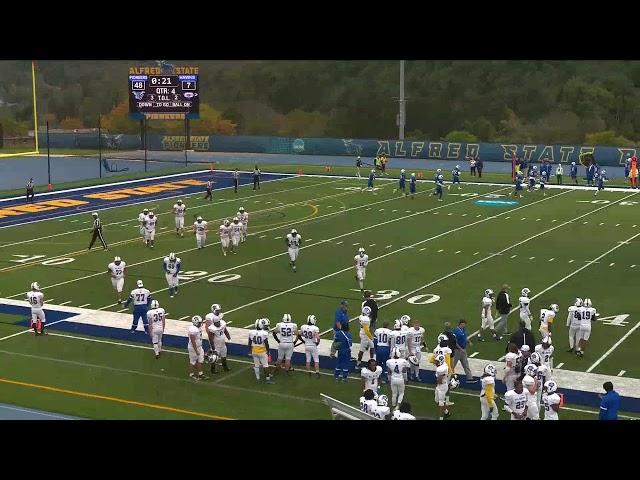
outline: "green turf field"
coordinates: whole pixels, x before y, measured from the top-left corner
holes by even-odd
[[[407,314],[420,321],[427,331],[427,344],[431,350],[444,322],[467,318],[470,334],[480,327],[480,301],[486,287],[498,292],[504,282],[511,286],[512,304],[523,286],[531,289],[533,315],[555,302],[561,306],[554,328],[555,365],[570,370],[640,378],[640,369],[634,361],[635,350],[640,344],[633,277],[640,264],[637,252],[640,220],[636,214],[637,192],[604,192],[595,198],[592,191],[556,190],[528,193],[514,205],[493,206],[474,202],[507,200],[511,185],[468,185],[445,192],[443,203],[430,195],[430,185],[421,184],[414,200],[394,193],[395,182],[378,181],[374,192],[360,191],[366,180],[302,176],[264,184],[258,193],[245,186],[235,196],[232,190],[218,191],[214,203],[204,202],[200,195],[184,198],[190,219],[197,213],[210,222],[209,247],[197,251],[194,236],[176,237],[171,210],[174,199],[106,210],[101,213],[110,250],[87,250],[91,218],[87,213],[0,230],[0,298],[22,299],[31,282],[39,281],[50,304],[121,312],[105,269],[116,254],[128,264],[127,291],[133,288],[135,279],[141,278],[174,320],[207,313],[212,302],[222,304],[226,321],[234,327],[247,327],[260,317],[270,317],[273,325],[287,311],[299,325],[311,312],[317,316],[322,333],[332,328],[334,311],[342,299],[350,300],[349,317],[357,315],[361,296],[354,279],[353,258],[359,246],[365,247],[370,259],[365,287],[377,292],[381,322]],[[319,402],[320,391],[355,405],[360,394],[359,381],[335,385],[330,372],[317,381],[302,373],[276,376],[277,385],[256,385],[247,357],[234,359],[233,371],[197,385],[188,380],[185,352],[176,352],[156,361],[150,352],[128,342],[103,343],[56,333],[43,338],[14,334],[23,330],[7,315],[0,316],[0,390],[5,402],[88,418],[261,418],[330,419],[328,408]],[[576,296],[590,297],[604,320],[596,323],[584,358],[567,353],[566,310]],[[236,255],[222,256],[215,233],[221,219],[231,217],[241,205],[250,213],[249,238]],[[170,300],[160,261],[171,251],[182,257],[183,267],[180,295]],[[160,215],[155,250],[144,246],[138,234],[137,215],[145,205]],[[419,417],[434,418],[437,414],[430,385],[409,388],[406,397]],[[458,391],[455,396],[455,418],[480,418],[477,392]],[[290,270],[283,236],[295,227],[303,238],[297,273]],[[504,342],[474,342],[468,352],[480,359],[498,360],[504,353]],[[587,409],[563,410],[560,418],[597,418]],[[510,316],[510,331],[516,327],[517,312]]]

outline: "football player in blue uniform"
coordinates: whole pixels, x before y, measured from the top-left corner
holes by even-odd
[[[414,195],[416,194],[416,174],[414,173],[412,173],[410,179],[410,189],[411,199],[414,199]]]
[[[458,189],[461,189],[461,185],[460,178],[461,173],[460,166],[456,165],[454,169],[452,171],[452,184],[448,186],[448,190],[452,186],[456,184],[458,185]]]
[[[375,173],[375,169],[372,169],[369,174],[367,188],[369,189],[373,189],[374,185]]]
[[[545,189],[545,185],[548,178],[546,174],[545,175],[541,175],[539,181],[540,187],[539,187],[541,192],[543,196],[546,196]]]
[[[594,192],[594,196],[597,196],[599,191],[604,190],[604,184],[607,180],[606,176],[606,172],[604,169],[599,172],[599,174],[597,178],[597,189],[595,193]]]
[[[537,166],[534,165],[530,170],[529,175],[528,174],[529,180],[528,191],[533,191],[535,188],[536,180]]]
[[[394,193],[398,191],[402,191],[406,197],[406,189],[405,185],[406,177],[405,169],[401,169],[400,174],[398,188],[394,189]]]
[[[515,182],[515,189],[513,193],[513,196],[521,197],[522,196],[520,192],[523,190],[522,184],[523,180],[523,176],[522,172],[518,171],[516,175]]]
[[[441,169],[438,169],[438,173],[436,174],[435,181],[435,190],[432,195],[438,195],[438,201],[442,201],[443,190],[444,178],[441,172]]]

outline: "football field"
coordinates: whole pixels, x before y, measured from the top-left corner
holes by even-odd
[[[287,312],[299,326],[313,313],[325,340],[331,340],[334,314],[341,300],[347,300],[349,317],[355,320],[362,300],[352,263],[359,247],[364,247],[369,257],[365,287],[375,292],[380,309],[378,326],[406,314],[426,328],[426,344],[431,351],[444,324],[466,318],[470,335],[480,328],[481,298],[488,287],[497,293],[506,282],[515,307],[521,288],[529,287],[536,335],[539,311],[555,302],[561,307],[553,326],[554,366],[570,379],[571,373],[600,375],[640,381],[640,367],[635,361],[640,342],[636,273],[640,268],[640,223],[638,190],[607,190],[594,197],[593,190],[560,188],[525,193],[522,198],[509,197],[514,187],[504,184],[468,184],[445,191],[442,203],[432,195],[432,182],[420,182],[414,199],[395,192],[396,180],[378,179],[374,191],[365,191],[365,178],[281,175],[264,182],[258,192],[246,183],[235,194],[232,188],[215,189],[213,202],[205,201],[199,184],[206,175],[191,175],[192,184],[148,190],[150,198],[113,193],[114,186],[91,198],[105,203],[42,213],[36,208],[26,218],[0,213],[0,392],[4,402],[78,417],[113,419],[329,419],[329,409],[319,400],[321,392],[356,406],[362,389],[358,380],[336,385],[330,368],[318,379],[306,377],[300,364],[294,374],[277,373],[275,385],[256,384],[249,355],[233,355],[230,371],[196,384],[187,377],[186,338],[177,342],[157,361],[144,333],[130,333],[126,325],[99,323],[116,318],[130,323],[130,309],[118,304],[106,268],[116,255],[127,263],[126,294],[140,278],[171,319],[184,324],[184,332],[192,315],[207,315],[213,302],[222,305],[225,321],[234,329],[248,329],[258,318],[269,317],[272,327]],[[566,312],[576,297],[590,297],[599,314],[583,358],[568,352]],[[232,218],[242,205],[249,214],[249,236],[235,254],[222,255],[216,230],[225,218]],[[37,338],[25,328],[27,321],[25,294],[33,281],[38,281],[45,295],[49,335]],[[198,251],[193,233],[176,236],[172,206],[181,197],[187,206],[187,226],[200,214],[209,224],[208,247]],[[412,383],[405,396],[420,418],[438,417],[431,383]],[[454,419],[478,419],[480,414],[477,390],[460,388],[454,392]],[[161,260],[172,251],[182,259],[179,294],[170,299]],[[476,341],[467,349],[473,360],[502,361],[506,341]],[[144,207],[154,210],[159,220],[154,249],[143,245],[136,218]],[[91,235],[91,208],[99,209],[109,250],[87,248]],[[303,236],[296,273],[291,271],[284,238],[293,227]],[[597,407],[568,404],[560,418],[597,419]],[[519,318],[517,309],[509,315],[509,331],[515,331]],[[66,316],[72,306],[84,324]],[[359,326],[350,329],[357,343]],[[148,185],[172,182],[150,179]],[[559,390],[576,387],[559,382]]]

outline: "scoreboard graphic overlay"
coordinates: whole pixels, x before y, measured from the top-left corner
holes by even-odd
[[[199,75],[190,73],[163,74],[143,73],[129,73],[129,110],[130,114],[175,113],[180,114],[199,115]]]

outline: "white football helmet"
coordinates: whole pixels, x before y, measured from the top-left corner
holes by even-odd
[[[121,262],[121,258],[119,256],[115,256],[117,257],[114,257],[114,262],[116,263]]]
[[[541,358],[538,352],[533,352],[530,357],[532,363],[536,365],[538,365],[540,364],[542,359]]]
[[[196,220],[198,221],[196,222],[202,222],[203,220],[204,219],[200,216],[198,216]]]
[[[285,313],[282,318],[282,321],[285,322],[291,322],[291,315],[287,313]]]
[[[535,377],[537,374],[537,369],[536,365],[532,364],[528,364],[525,368],[525,374],[531,376],[531,377]]]
[[[408,315],[402,315],[400,319],[402,325],[408,325],[411,319],[410,318]]]
[[[361,246],[358,250],[358,253],[362,256],[364,256],[365,253],[365,249],[362,247]]]
[[[549,308],[549,309],[555,313],[558,313],[559,309],[559,306],[556,304],[551,304]]]
[[[370,173],[374,173],[375,175],[375,169],[372,169]]]
[[[296,229],[292,229],[291,232],[291,234],[294,236],[298,234],[296,233],[298,233]]]
[[[523,353],[529,353],[530,351],[530,347],[527,345],[525,344],[520,347],[520,351]]]
[[[444,340],[448,341],[448,337],[446,335],[442,334],[440,334],[439,336],[438,334],[437,340],[438,344]]]
[[[445,362],[445,356],[441,354],[437,354],[439,355],[436,355],[435,359],[434,359],[436,366],[440,366],[444,364]]]
[[[455,375],[451,377],[449,381],[449,386],[451,390],[455,389],[460,385],[460,381],[458,380],[457,375]]]
[[[261,328],[261,320],[263,319],[256,319],[255,324],[254,323],[255,327],[256,330],[260,330]]]
[[[384,395],[379,395],[377,400],[378,406],[388,406],[388,398],[387,396],[383,394]]]
[[[312,314],[307,317],[307,324],[310,325],[316,325],[317,321],[316,316]]]
[[[401,169],[401,173],[405,173],[405,169]]]
[[[216,351],[210,350],[207,355],[206,359],[207,363],[214,364],[216,364],[219,358],[219,356]]]
[[[262,318],[260,321],[260,323],[261,329],[266,330],[268,330],[270,325],[270,322],[268,318]]]
[[[227,219],[224,220],[224,225],[228,227],[230,225],[230,221]]]
[[[437,173],[441,173],[442,171],[441,167],[440,169],[439,167],[436,171]]]
[[[544,344],[551,345],[552,343],[551,335],[548,335],[542,339],[542,344]]]
[[[239,218],[237,216],[233,218],[233,223],[237,223],[239,222]]]
[[[585,298],[584,301],[584,306],[588,308],[591,307],[592,307],[592,302],[590,298]]]
[[[193,325],[197,327],[199,327],[201,326],[203,322],[202,317],[196,315],[194,316],[193,316],[191,320]]]
[[[496,376],[497,371],[495,366],[491,364],[489,364],[484,367],[484,373],[490,375],[494,377]]]
[[[177,202],[178,205],[182,205],[182,200],[179,199]]]
[[[40,286],[39,286],[38,282],[33,282],[31,285],[31,290],[35,291],[39,291],[40,290]]]
[[[415,173],[411,173],[411,177],[415,177],[417,175]]]
[[[241,213],[244,213],[245,210],[244,207],[240,207],[238,211]]]
[[[545,381],[544,388],[548,393],[552,393],[556,392],[557,388],[557,386],[556,382],[552,380]]]
[[[212,313],[216,313],[221,311],[221,306],[218,304],[212,304],[211,307],[211,311]]]
[[[170,261],[175,261],[176,259],[176,254],[172,252],[171,252],[168,257]]]
[[[600,174],[601,176],[606,175],[606,170],[601,170]]]
[[[494,293],[492,289],[486,289],[485,292],[485,296],[489,297],[489,298],[493,297]]]
[[[143,211],[144,214],[148,214],[149,210],[148,208],[144,208]]]
[[[368,306],[364,306],[362,309],[362,314],[366,316],[369,316],[371,313],[371,308]]]
[[[574,304],[574,306],[579,307],[581,307],[583,304],[583,300],[580,298],[576,297]]]
[[[142,280],[137,280],[136,284],[138,288],[142,288],[144,287],[143,282]]]
[[[401,320],[397,319],[394,321],[394,330],[400,330],[402,326]]]
[[[394,347],[392,351],[392,358],[399,358],[401,357],[401,353],[399,348],[395,347]]]
[[[414,366],[419,366],[419,361],[415,354],[411,354],[407,359],[410,364]]]
[[[148,216],[152,217],[154,216],[154,212],[153,211],[149,211]],[[96,215],[97,217],[97,214]]]
[[[457,165],[456,164],[455,169],[459,170],[461,168],[459,167],[461,166]]]
[[[529,289],[525,287],[525,288],[522,289],[521,294],[522,296],[527,297],[528,297],[530,293],[530,289]]]
[[[151,309],[156,309],[160,307],[160,305],[158,301],[153,299],[150,305]]]

